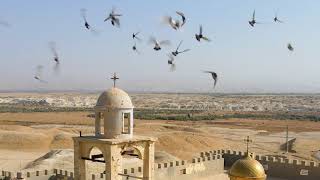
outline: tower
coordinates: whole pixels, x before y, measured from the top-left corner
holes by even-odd
[[[95,112],[95,136],[82,136],[73,138],[74,144],[74,175],[76,180],[85,180],[87,176],[85,160],[91,161],[105,163],[105,180],[121,180],[123,175],[122,170],[123,154],[129,154],[126,152],[134,153],[138,158],[142,160],[142,177],[137,177],[146,180],[152,180],[154,176],[154,144],[156,139],[151,137],[139,136],[133,135],[133,109],[134,107],[128,94],[122,90],[115,87],[117,78],[115,74],[112,78],[114,81],[114,86],[100,95],[94,108]],[[103,154],[90,155],[90,152],[94,147],[99,149]],[[101,125],[103,121],[103,131],[101,131]]]

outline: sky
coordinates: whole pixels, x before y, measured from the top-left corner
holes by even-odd
[[[128,91],[206,92],[215,93],[320,93],[320,60],[319,56],[320,28],[320,1],[314,0],[259,0],[219,0],[163,0],[159,1],[141,0],[57,0],[53,1],[33,0],[24,1],[18,0],[1,0],[0,5],[0,20],[9,22],[11,26],[7,28],[0,25],[0,90],[33,90],[37,91],[56,90],[84,90],[91,91],[107,89],[112,86],[111,75],[116,72],[119,78],[117,86]],[[179,18],[174,12],[178,10],[184,12],[187,18],[187,22],[178,32],[161,22],[162,16],[169,15]],[[167,63],[167,54],[173,50],[182,39],[183,41],[181,48],[191,48],[189,52],[179,55],[176,61],[176,71],[170,73],[170,67]],[[58,52],[61,62],[61,67],[58,74],[53,71],[54,63],[52,54],[47,44],[51,41],[56,42]],[[147,43],[151,35],[162,40],[169,39],[173,45],[165,47],[160,51],[154,51],[153,46]],[[120,17],[121,27],[117,28],[104,20],[113,7],[124,16]],[[136,46],[141,52],[140,56],[132,51],[133,42],[132,33],[141,31],[140,37],[144,40]],[[203,24],[204,32],[212,41],[208,42],[196,42],[194,35],[199,32],[199,24]],[[87,9],[87,19],[90,25],[100,33],[96,34],[85,29],[83,20],[80,14],[82,8]],[[40,83],[33,78],[38,65],[44,66],[43,78],[49,83]],[[218,75],[217,87],[213,88],[213,81],[209,74],[204,74],[203,70],[215,71]],[[256,14],[256,19],[262,23],[256,25],[253,29],[248,23],[255,8]],[[285,23],[274,23],[273,18],[276,12]],[[294,52],[290,52],[286,47],[289,42],[294,46]]]

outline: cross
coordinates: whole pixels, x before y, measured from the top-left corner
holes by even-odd
[[[249,143],[252,142],[252,141],[248,135],[246,139],[243,140],[246,142],[247,146],[247,155],[249,155]]]
[[[116,73],[114,73],[112,78],[111,78],[114,82],[113,88],[114,87],[115,87],[116,84],[116,80],[120,79],[116,76]]]

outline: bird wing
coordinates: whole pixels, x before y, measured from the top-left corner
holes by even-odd
[[[169,61],[173,62],[174,60],[174,56],[171,54],[167,54],[168,58],[169,56]]]
[[[163,18],[163,22],[170,25],[170,26],[175,27],[175,24],[171,16],[164,16]]]
[[[118,17],[123,15],[121,14],[111,14],[114,16],[118,16]]]
[[[133,34],[136,36],[141,32],[139,31],[136,33]]]
[[[186,20],[184,13],[177,11],[176,12],[177,14],[181,16],[182,20],[182,22],[181,26],[183,26],[185,24]]]
[[[59,57],[58,56],[56,49],[56,43],[52,41],[53,42],[49,42],[49,46],[51,50],[55,57]]]
[[[202,25],[200,25],[200,31],[199,35],[202,35],[202,31],[203,31]]]
[[[111,16],[107,17],[104,21],[105,22],[111,19]]]
[[[212,71],[202,71],[205,73],[210,73],[212,77],[214,80],[214,86],[215,88],[218,78],[217,73],[216,73]]]
[[[283,23],[284,23],[284,21],[277,19],[278,22]]]
[[[36,71],[35,76],[40,77],[42,76],[43,66],[42,65],[38,65],[36,68]]]
[[[170,45],[172,43],[168,40],[162,40],[164,41],[160,41],[159,44],[162,45]]]
[[[189,51],[190,51],[190,49],[186,49],[184,50],[179,52],[179,53],[183,53]]]
[[[210,42],[212,40],[207,37],[203,36],[202,38],[207,41]]]
[[[113,6],[110,14],[113,14],[111,15],[115,14],[116,8],[117,7]]]
[[[114,21],[118,28],[119,26],[120,28],[120,20],[118,18],[114,18]]]
[[[149,43],[152,44],[159,44],[155,37],[151,36],[149,40]]]
[[[173,62],[170,67],[170,72],[172,72],[176,70],[176,66]]]
[[[177,46],[176,50],[177,52],[180,47],[183,41],[181,40],[178,46]]]
[[[218,77],[216,73],[214,73],[216,72],[212,73],[212,76],[214,80],[214,88],[216,86],[218,79]]]
[[[205,73],[210,73],[211,74],[215,72],[211,71],[202,71]]]
[[[255,20],[255,9],[253,12],[252,20]]]
[[[83,16],[84,21],[88,21],[86,19],[86,9],[82,8],[80,11],[81,13],[82,18]]]
[[[140,43],[142,40],[142,39],[136,36],[135,39],[137,39]]]

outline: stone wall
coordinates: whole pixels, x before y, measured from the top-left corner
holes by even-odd
[[[217,174],[223,173],[224,169],[224,160],[221,154],[214,154],[210,156],[193,158],[191,162],[184,161],[178,161],[163,163],[155,164],[155,180],[189,180],[194,179],[197,177],[208,177]],[[24,172],[17,174],[17,172],[12,172],[2,171],[2,176],[9,180],[18,177],[22,177],[29,180],[67,180],[74,180],[73,172],[57,169],[51,170],[46,170],[30,172]],[[123,172],[119,173],[123,178],[123,180],[127,179],[127,177],[131,178],[138,177],[142,177],[142,167],[134,167],[127,169],[123,169]],[[99,174],[92,174],[88,176],[88,180],[102,180],[106,178],[104,172]]]
[[[320,164],[312,161],[301,161],[294,159],[285,159],[280,157],[268,156],[255,155],[255,159],[261,163],[265,169],[267,176],[272,177],[288,179],[293,180],[320,180]],[[241,158],[245,155],[245,152],[238,151],[224,150],[219,150],[225,160],[225,164],[226,168],[230,167],[235,161]],[[208,154],[208,152],[203,152],[202,155]]]

